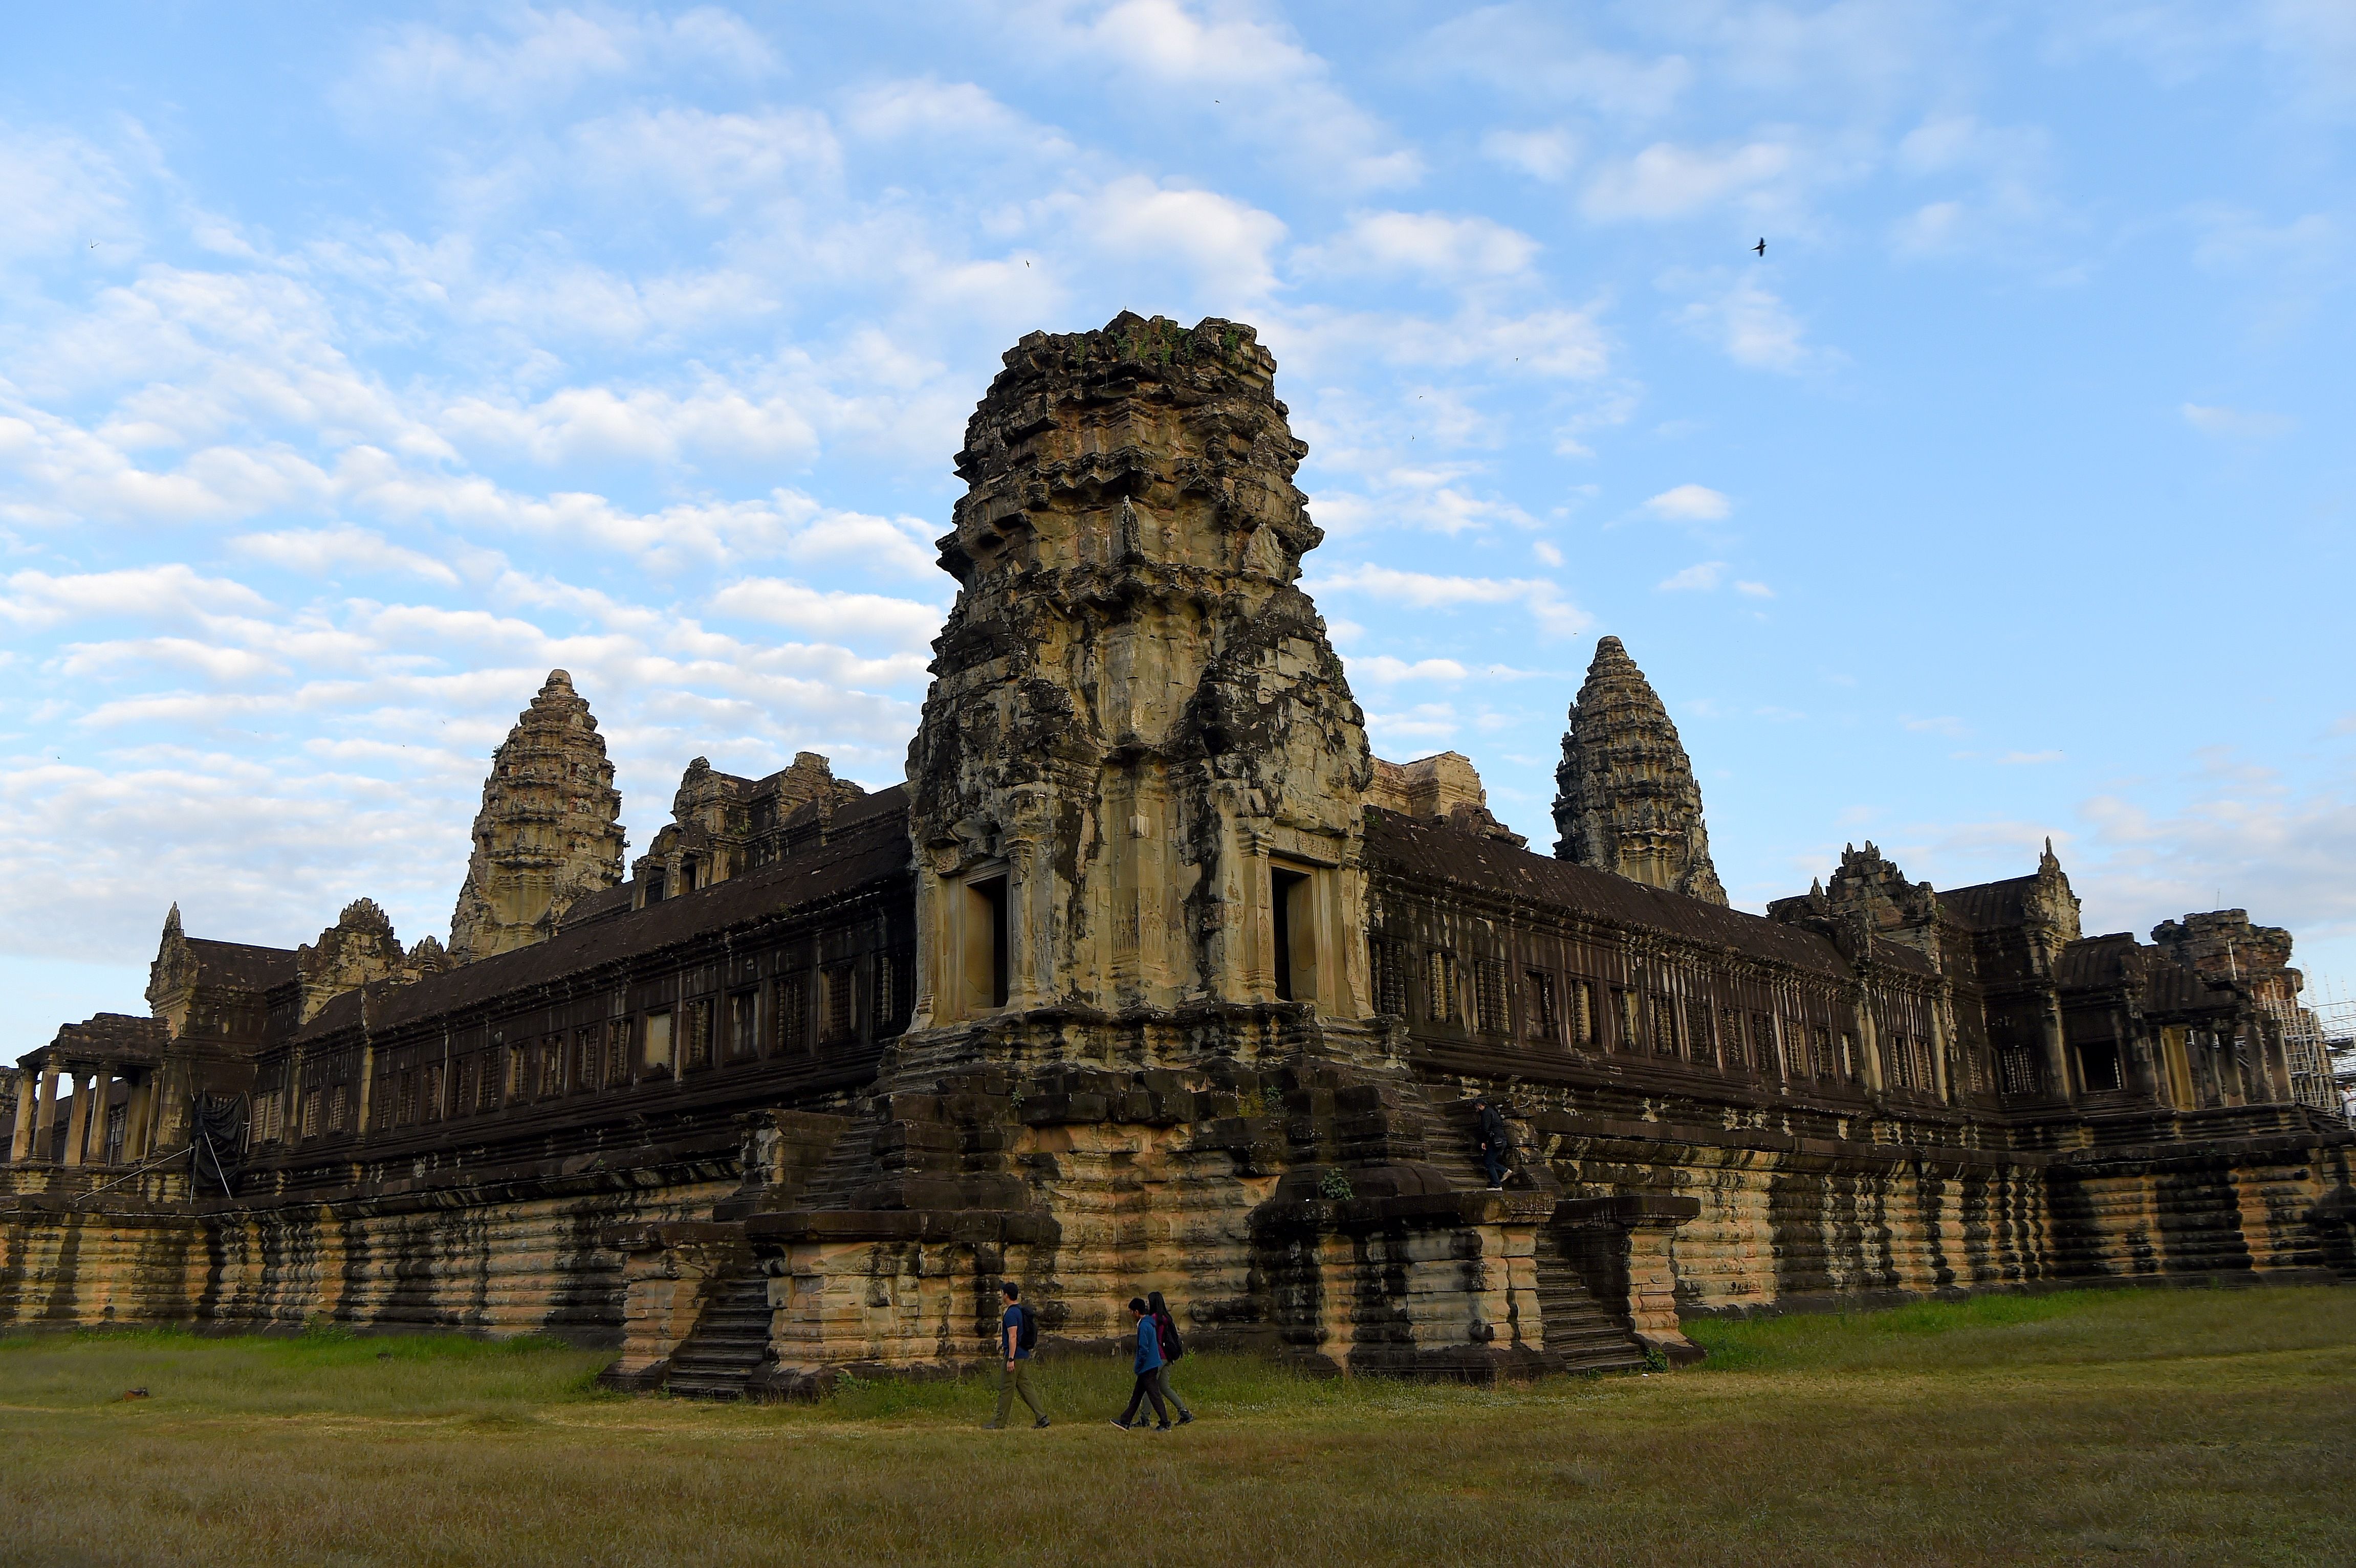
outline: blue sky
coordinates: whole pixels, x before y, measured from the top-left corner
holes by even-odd
[[[2050,833],[2101,932],[2227,902],[2293,929],[2310,973],[2356,982],[2356,695],[2350,694],[2356,8],[2344,0],[2127,4],[1120,4],[604,7],[160,5],[18,7],[0,68],[0,964],[11,1053],[96,1008],[135,1010],[164,909],[177,898],[194,934],[294,944],[368,894],[410,939],[446,929],[487,757],[550,667],[569,667],[610,738],[634,846],[652,837],[688,759],[757,774],[812,748],[871,787],[897,779],[949,583],[932,565],[963,420],[1015,338],[1140,313],[1248,320],[1277,353],[1324,544],[1308,569],[1383,755],[1470,754],[1502,816],[1544,848],[1562,714],[1600,634],[1621,635],[1672,708],[1700,775],[1720,873],[1741,906],[1800,889],[1866,837],[1941,887],[2026,872]]]

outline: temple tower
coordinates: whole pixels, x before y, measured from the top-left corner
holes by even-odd
[[[461,964],[541,941],[552,930],[554,918],[582,896],[615,886],[621,880],[624,835],[617,819],[621,801],[595,720],[563,669],[553,670],[495,754],[473,829],[473,853],[452,921],[451,958]]]
[[[1183,1008],[1306,1001],[1328,1020],[1368,1017],[1360,842],[1372,765],[1358,709],[1313,605],[1296,585],[1301,556],[1322,540],[1291,479],[1303,453],[1273,391],[1274,361],[1251,327],[1212,317],[1192,327],[1124,313],[1099,331],[1023,338],[970,420],[957,470],[969,483],[940,555],[961,589],[935,650],[934,680],[907,764],[923,967],[915,1029],[1072,1006],[1135,1019]]]
[[[1556,857],[1721,905],[1729,901],[1710,860],[1700,794],[1687,756],[1662,702],[1616,636],[1601,637],[1587,677],[1569,712],[1552,814],[1560,834]]]

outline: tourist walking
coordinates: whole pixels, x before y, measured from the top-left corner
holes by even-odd
[[[1190,1410],[1183,1403],[1170,1382],[1170,1366],[1185,1352],[1178,1330],[1162,1291],[1149,1292],[1148,1300],[1149,1312],[1156,1327],[1159,1347],[1163,1363],[1156,1371],[1156,1385],[1169,1405],[1177,1412],[1177,1424],[1186,1424],[1194,1419]]]
[[[1478,1148],[1487,1173],[1489,1186],[1493,1190],[1502,1189],[1507,1158],[1512,1147],[1510,1135],[1500,1110],[1486,1099],[1475,1099],[1474,1105],[1478,1117]]]
[[[1033,1428],[1048,1427],[1050,1421],[1032,1385],[1032,1354],[1037,1342],[1036,1312],[1020,1303],[1020,1285],[1011,1281],[1001,1283],[1002,1312],[999,1337],[1003,1359],[996,1412],[990,1429],[1002,1428],[1010,1418],[1013,1399],[1018,1395],[1035,1417]]]
[[[1141,1402],[1151,1401],[1157,1421],[1156,1431],[1169,1431],[1172,1425],[1156,1377],[1163,1364],[1157,1326],[1144,1299],[1133,1296],[1128,1304],[1137,1325],[1133,1367],[1135,1381],[1131,1397],[1122,1415],[1111,1423],[1123,1431],[1130,1430],[1139,1417]]]

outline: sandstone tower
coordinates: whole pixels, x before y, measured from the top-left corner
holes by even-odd
[[[554,670],[495,754],[473,829],[473,853],[453,917],[450,957],[462,964],[543,940],[562,911],[584,895],[613,887],[621,880],[624,836],[617,820],[620,800],[595,720],[563,669]]]
[[[1273,392],[1274,360],[1250,327],[1212,317],[1191,328],[1125,313],[1098,332],[1024,337],[971,419],[957,468],[969,485],[940,553],[961,589],[943,632],[907,777],[924,955],[916,1029],[1062,1005],[1115,1014],[1286,1001],[1310,1003],[1327,1020],[1368,1017],[1360,842],[1372,765],[1358,709],[1313,605],[1296,585],[1302,554],[1322,540],[1290,478],[1303,453]]]
[[[1687,754],[1662,702],[1616,636],[1601,637],[1587,677],[1569,712],[1553,813],[1560,835],[1556,857],[1724,906],[1730,901],[1710,861],[1700,795]]]

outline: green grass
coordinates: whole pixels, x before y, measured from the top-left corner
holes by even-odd
[[[1240,1357],[1188,1358],[1177,1381],[1204,1419],[1166,1437],[1109,1429],[1129,1379],[1113,1358],[1048,1358],[1040,1382],[1058,1422],[1052,1431],[980,1432],[995,1397],[989,1380],[866,1383],[815,1405],[744,1407],[604,1394],[589,1381],[604,1358],[540,1339],[490,1343],[444,1337],[224,1339],[168,1331],[17,1336],[0,1341],[0,1563],[638,1564],[916,1562],[1177,1563],[2281,1563],[2356,1562],[2356,1513],[2340,1501],[2356,1451],[2356,1290],[2078,1292],[1695,1326],[1709,1365],[1665,1376],[1555,1379],[1494,1389],[1305,1377]]]

